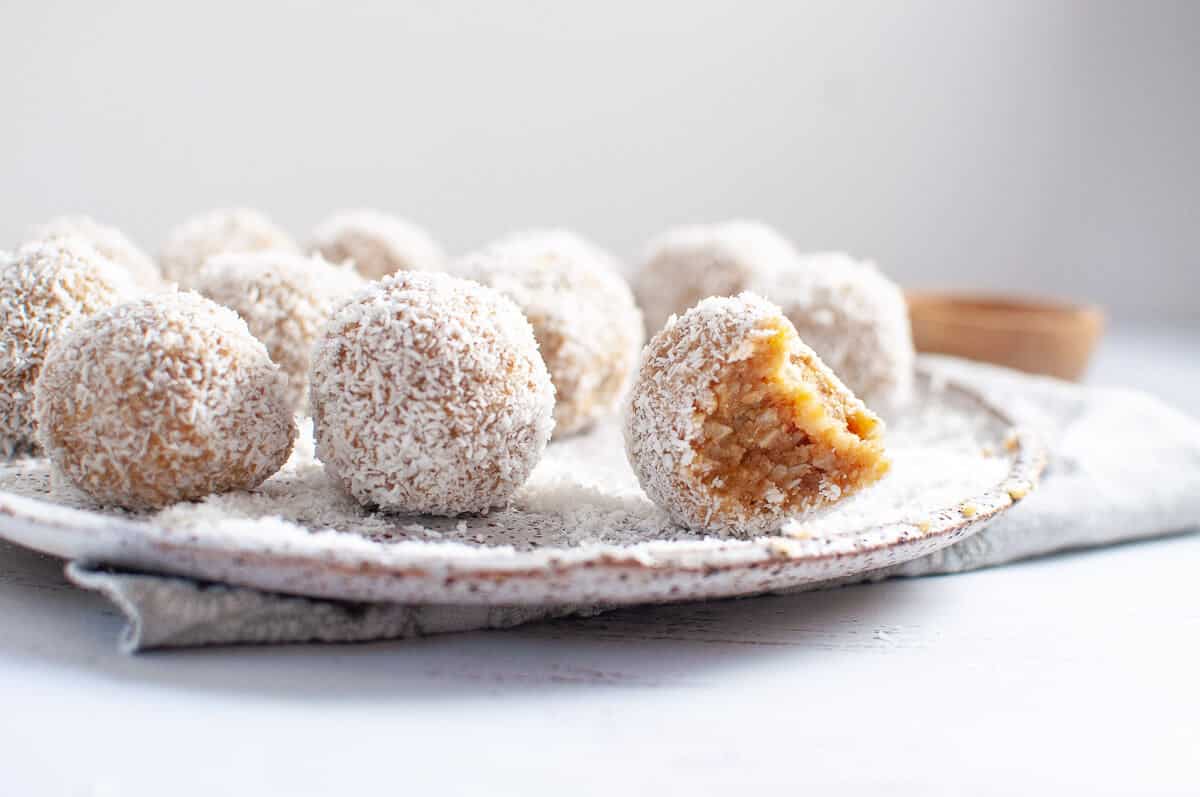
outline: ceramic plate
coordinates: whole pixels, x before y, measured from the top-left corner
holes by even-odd
[[[1045,461],[1041,445],[971,390],[923,375],[912,411],[888,420],[887,442],[894,469],[879,485],[815,518],[792,522],[777,534],[746,540],[710,537],[676,528],[642,495],[624,459],[620,431],[615,421],[568,441],[555,443],[510,508],[484,516],[454,519],[378,515],[357,506],[328,482],[312,454],[310,435],[303,435],[289,466],[253,493],[234,494],[141,516],[91,506],[82,496],[53,482],[44,461],[35,459],[0,465],[0,537],[56,556],[304,595],[367,601],[492,605],[629,604],[749,595],[858,576],[934,552],[975,532],[1034,489]]]

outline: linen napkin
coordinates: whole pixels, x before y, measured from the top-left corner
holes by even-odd
[[[924,356],[923,366],[969,386],[1007,410],[1019,424],[1040,434],[1050,451],[1049,465],[1038,490],[976,534],[931,555],[849,580],[856,582],[967,571],[1056,552],[1192,531],[1200,527],[1200,422],[1146,394],[1128,390],[1092,388],[952,358]],[[538,620],[601,613],[603,606],[504,607],[374,604],[297,597],[155,574],[124,572],[93,563],[71,562],[66,573],[75,584],[105,594],[128,617],[128,625],[119,644],[127,652],[158,648],[241,643],[336,642],[402,638],[469,630],[505,628]],[[800,590],[833,587],[834,583],[804,585]]]

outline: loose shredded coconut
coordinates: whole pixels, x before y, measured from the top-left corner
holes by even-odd
[[[868,406],[888,416],[909,402],[913,387],[915,356],[906,300],[901,289],[878,270],[873,263],[857,261],[842,253],[804,254],[796,265],[759,278],[754,288],[780,306],[801,337]]]
[[[440,246],[425,230],[410,221],[375,210],[362,209],[340,211],[316,226],[313,232],[309,248],[334,263],[350,263],[367,279],[376,279],[400,271],[441,271],[444,266],[445,256]]]
[[[579,236],[564,230],[536,230],[506,237],[457,264],[456,273],[499,291],[519,307],[532,326],[556,391],[555,438],[577,433],[616,410],[629,385],[642,343],[642,318],[613,257]]]
[[[160,255],[160,263],[164,277],[184,288],[190,288],[207,259],[214,255],[229,252],[254,252],[272,250],[297,252],[298,248],[289,235],[259,211],[248,209],[218,209],[193,217],[176,228],[170,233]]]
[[[134,296],[136,290],[125,271],[105,258],[84,240],[73,238],[58,238],[46,241],[34,241],[22,246],[14,256],[0,259],[0,452],[7,454],[35,449],[33,392],[47,349],[82,319]]]
[[[511,301],[478,284],[437,273],[402,272],[372,284],[339,309],[324,330],[314,352],[310,396],[318,452],[331,478],[362,503],[389,510],[451,515],[488,510],[505,504],[540,459],[552,430],[554,392],[530,325]]]
[[[215,493],[253,488],[278,471],[290,454],[296,428],[284,395],[284,380],[263,346],[232,311],[190,292],[162,294],[117,306],[81,322],[50,348],[34,393],[38,440],[56,468],[76,487],[100,503],[139,509],[154,508]]]
[[[30,240],[43,240],[59,238],[76,238],[86,241],[101,255],[127,270],[134,284],[144,290],[151,291],[162,290],[164,286],[161,272],[154,260],[117,228],[103,224],[87,216],[66,216],[56,218],[31,230],[29,236]]]
[[[672,315],[681,314],[701,300],[710,296],[734,296],[755,286],[779,269],[786,268],[795,262],[797,254],[791,243],[768,225],[758,221],[737,220],[711,225],[688,225],[669,230],[648,244],[635,284],[635,291],[649,335],[658,332]]]
[[[363,280],[350,268],[329,264],[318,255],[311,257],[284,252],[223,253],[209,259],[196,280],[196,291],[233,310],[245,320],[251,333],[265,344],[272,360],[281,367],[288,380],[287,391],[289,406],[300,411],[306,406],[311,350],[319,331],[337,306],[363,286]]]

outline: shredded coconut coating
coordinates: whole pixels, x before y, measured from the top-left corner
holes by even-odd
[[[174,229],[169,235],[160,255],[160,264],[164,277],[184,288],[190,288],[207,259],[214,255],[231,252],[254,252],[272,250],[299,252],[298,247],[288,234],[258,210],[240,208],[213,210],[190,219]]]
[[[626,455],[647,495],[681,525],[747,537],[776,530],[788,519],[831,504],[879,479],[889,468],[881,446],[882,425],[798,337],[776,306],[750,293],[731,298],[711,297],[669,323],[646,347],[625,423]]]
[[[339,211],[319,224],[313,231],[309,249],[320,254],[327,260],[334,263],[352,262],[355,268],[368,279],[377,279],[401,271],[440,271],[444,269],[446,257],[440,245],[423,229],[410,221],[376,210],[361,209]]]
[[[164,288],[162,274],[155,261],[116,227],[103,224],[87,216],[62,216],[30,230],[29,240],[42,240],[60,238],[77,238],[86,241],[104,257],[126,269],[135,285],[147,291],[158,291]]]
[[[873,263],[858,261],[841,252],[803,255],[796,266],[776,274],[761,290],[779,305],[802,338],[856,395],[874,410],[889,415],[903,408],[913,396],[915,372],[915,354],[906,300],[900,287],[886,277]]]
[[[442,515],[482,513],[505,504],[541,458],[553,428],[554,390],[528,321],[510,300],[478,284],[437,273],[401,272],[371,284],[337,311],[316,343],[309,384],[317,453],[330,477],[361,503],[388,511]]]
[[[648,245],[634,285],[636,296],[645,318],[647,334],[652,335],[661,329],[670,316],[683,313],[702,299],[712,296],[735,296],[761,282],[778,269],[786,268],[796,261],[797,254],[791,243],[777,231],[762,222],[745,220],[736,220],[712,225],[688,225],[666,231]]]
[[[575,234],[561,230],[538,230],[507,237],[457,264],[458,273],[494,289],[515,302],[530,322],[555,388],[555,439],[578,433],[618,409],[630,383],[643,341],[643,323],[629,287],[617,271],[615,258]]]
[[[0,452],[7,456],[37,451],[33,406],[34,387],[49,347],[82,319],[132,297],[137,292],[126,271],[105,258],[83,240],[60,239],[28,242],[13,255],[0,258]]]
[[[196,279],[195,288],[199,293],[235,311],[247,324],[251,333],[266,346],[272,360],[280,366],[288,381],[287,392],[288,403],[294,410],[302,411],[306,408],[311,350],[322,325],[330,318],[337,307],[363,286],[363,280],[350,268],[329,264],[318,255],[312,257],[284,252],[258,252],[254,253],[226,253],[210,258]]]
[[[57,472],[98,502],[133,509],[154,509],[216,493],[253,489],[280,469],[289,457],[296,434],[295,420],[285,397],[285,380],[263,346],[234,312],[191,292],[160,294],[118,306],[85,320],[51,348],[35,391],[38,438]]]

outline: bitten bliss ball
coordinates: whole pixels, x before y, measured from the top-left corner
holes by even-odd
[[[159,290],[163,288],[162,274],[154,260],[117,228],[103,224],[87,216],[67,216],[56,218],[33,229],[30,234],[30,240],[43,240],[61,238],[76,238],[87,242],[103,256],[126,270],[137,287],[147,291]]]
[[[352,261],[356,270],[368,279],[376,279],[400,271],[438,271],[443,269],[445,256],[440,246],[425,230],[406,220],[377,210],[341,210],[314,228],[309,248],[334,264]]]
[[[616,270],[613,258],[571,232],[550,230],[526,232],[500,240],[482,252],[465,258],[457,267],[461,275],[499,291],[520,308],[532,326],[556,392],[554,437],[559,438],[584,430],[617,409],[632,376],[643,340],[641,315],[625,281]]]
[[[903,408],[912,398],[914,386],[915,353],[906,301],[902,290],[871,263],[858,261],[842,253],[803,255],[798,264],[775,275],[763,292],[778,303],[801,337],[857,396],[875,411],[888,415]]]
[[[712,225],[688,225],[668,230],[649,244],[635,283],[635,293],[645,318],[647,333],[653,334],[660,330],[671,315],[682,313],[702,299],[711,296],[733,296],[751,288],[779,268],[786,268],[796,261],[797,254],[790,242],[768,225],[756,221],[736,220]]]
[[[199,293],[235,311],[247,324],[251,333],[265,344],[272,360],[281,367],[288,380],[287,392],[289,407],[302,411],[307,400],[311,348],[321,327],[331,316],[336,306],[362,287],[364,281],[352,270],[327,263],[318,256],[309,257],[285,252],[223,253],[210,258],[196,279],[195,288]]]
[[[99,503],[143,510],[233,490],[252,489],[276,472],[288,458],[297,432],[285,394],[285,380],[264,349],[234,312],[189,292],[157,295],[118,306],[84,321],[51,348],[36,387],[35,407],[39,441],[58,472]]]
[[[882,449],[882,422],[853,395],[805,344],[776,306],[750,293],[731,298],[708,298],[667,325],[647,346],[632,394],[625,429],[627,456],[645,492],[678,523],[693,529],[721,531],[740,537],[777,530],[788,518],[833,503],[879,480],[890,467]]]
[[[207,259],[214,255],[229,252],[254,252],[271,250],[297,252],[298,248],[289,235],[260,212],[249,209],[218,209],[196,216],[177,227],[170,233],[160,255],[160,264],[165,278],[176,283],[183,288],[190,288]]]
[[[403,272],[371,284],[336,312],[324,329],[313,354],[310,395],[317,454],[331,478],[362,504],[388,511],[449,515],[484,512],[505,504],[515,490],[524,483],[544,451],[553,427],[554,392],[530,325],[513,303],[481,285],[439,273]]]
[[[36,451],[35,426],[33,407],[34,386],[41,370],[48,348],[74,325],[91,315],[132,297],[136,291],[125,271],[105,258],[87,243],[76,238],[29,242],[11,256],[0,257],[0,455]]]

